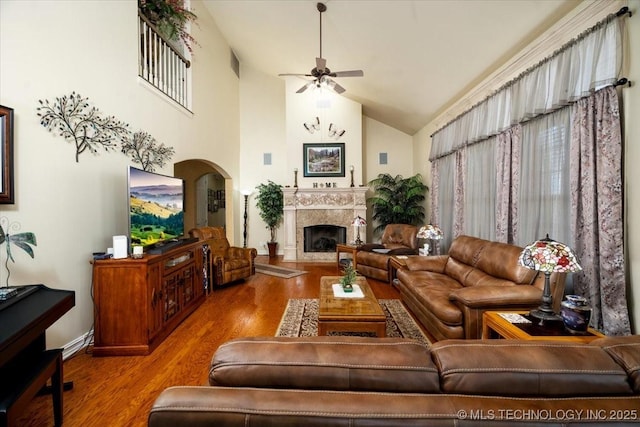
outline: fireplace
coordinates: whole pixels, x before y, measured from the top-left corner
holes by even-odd
[[[320,261],[335,262],[336,258],[335,249],[335,244],[353,242],[355,238],[354,229],[351,224],[356,216],[366,217],[366,195],[367,187],[327,188],[290,188],[283,188],[284,196],[284,245],[283,249],[285,261]],[[304,243],[308,240],[306,228],[317,226],[320,233],[315,242]],[[335,231],[329,231],[326,226],[337,227],[342,230],[338,236]]]
[[[346,227],[326,224],[314,225],[304,227],[304,252],[330,252],[335,253],[336,245],[346,243]]]

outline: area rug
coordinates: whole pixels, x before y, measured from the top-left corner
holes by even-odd
[[[305,271],[299,270],[278,266],[271,265],[267,264],[255,263],[256,273],[260,273],[264,274],[278,277],[283,278],[291,278],[297,276],[308,273]]]
[[[317,336],[318,332],[318,299],[289,299],[288,303],[275,336],[299,337],[297,336]],[[386,316],[386,333],[387,337],[405,338],[413,339],[426,345],[430,345],[430,342],[405,308],[400,299],[380,299],[379,302]]]

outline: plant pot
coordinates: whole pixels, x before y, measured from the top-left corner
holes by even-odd
[[[267,242],[268,250],[270,259],[271,258],[275,258],[277,255],[277,247],[278,243],[276,242]]]

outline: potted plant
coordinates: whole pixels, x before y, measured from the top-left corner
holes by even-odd
[[[379,174],[378,177],[368,182],[375,192],[373,197],[367,199],[373,210],[372,219],[376,221],[377,225],[374,229],[374,234],[380,234],[388,224],[404,224],[419,225],[424,222],[424,207],[422,203],[425,199],[428,188],[422,181],[421,175],[417,174],[408,178],[404,178],[400,175],[393,177],[388,174]]]
[[[357,274],[355,270],[352,265],[347,265],[343,271],[343,275],[340,280],[340,284],[342,285],[344,292],[353,292],[353,284],[355,283]]]
[[[260,216],[265,222],[270,232],[270,241],[268,242],[269,254],[270,257],[276,257],[276,247],[277,249],[276,234],[277,228],[282,220],[284,213],[284,206],[282,186],[269,180],[266,184],[261,184],[257,186],[258,193],[256,198]]]

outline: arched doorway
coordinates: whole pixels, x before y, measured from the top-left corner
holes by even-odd
[[[233,185],[231,177],[224,169],[211,161],[199,159],[188,159],[174,164],[174,176],[184,179],[185,183],[185,211],[184,216],[186,233],[193,228],[204,225],[225,226],[227,238],[232,242],[234,237],[233,192]]]

